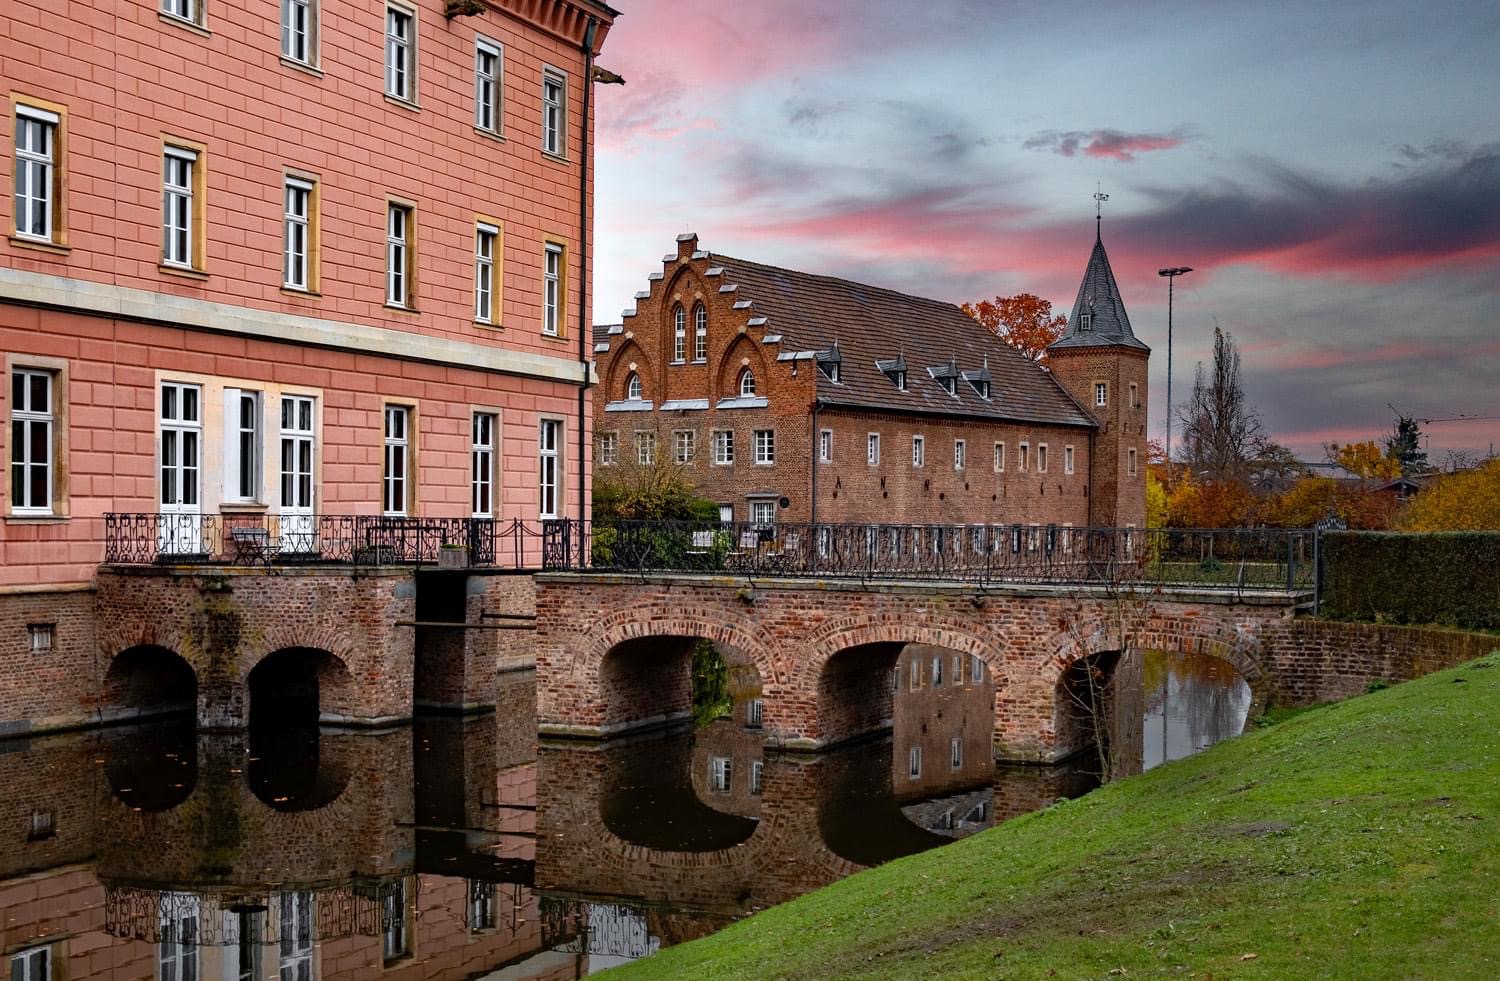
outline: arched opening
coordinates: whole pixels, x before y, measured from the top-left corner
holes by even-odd
[[[853,646],[839,651],[826,661],[820,674],[817,706],[819,742],[826,748],[890,729],[893,725],[895,684],[893,680],[893,670],[904,645],[899,642],[883,642]]]
[[[1109,779],[1141,772],[1164,762],[1188,756],[1244,731],[1253,698],[1249,683],[1229,661],[1205,654],[1135,649],[1098,652],[1074,661],[1063,672],[1057,684],[1055,716],[1058,749],[1068,752],[1092,751],[1097,769]]]
[[[751,769],[747,764],[740,773],[729,767],[722,771],[729,783],[722,793],[711,786],[701,789],[699,743],[719,722],[695,732],[681,731],[609,749],[599,803],[600,816],[606,828],[622,840],[636,846],[667,852],[713,852],[745,842],[758,827],[758,801],[753,814],[735,813],[740,809],[726,803],[733,796],[745,796]],[[714,752],[731,753],[733,746],[714,743]]]
[[[114,658],[106,674],[100,708],[102,722],[176,715],[195,715],[197,696],[197,679],[193,670],[182,657],[162,647],[142,645],[127,649]]]
[[[114,797],[129,807],[148,813],[164,812],[177,807],[192,795],[198,780],[198,751],[195,727],[190,716],[142,725],[106,730],[98,742],[99,757],[103,759],[106,780]]]
[[[893,770],[899,754],[891,737],[843,747],[818,757],[817,820],[819,834],[828,849],[843,859],[864,866],[873,866],[946,843],[949,839],[911,819],[896,798]]]
[[[247,680],[250,700],[249,714],[252,733],[258,725],[292,725],[315,726],[320,719],[337,720],[344,715],[351,686],[351,677],[342,660],[326,651],[312,648],[285,648],[268,655],[252,669]]]
[[[367,738],[352,734],[334,735],[320,733],[315,721],[267,724],[261,719],[259,724],[253,720],[249,733],[249,754],[247,780],[252,792],[263,803],[274,810],[285,812],[313,811],[327,806],[341,796],[349,781],[349,768],[346,753],[340,752],[346,739]]]
[[[753,398],[757,393],[756,382],[754,374],[748,367],[740,372],[737,382],[737,395],[742,398]]]
[[[752,660],[736,651],[698,637],[665,635],[636,638],[618,644],[605,655],[599,672],[604,709],[603,733],[607,734],[694,722],[703,725],[738,711],[742,715],[759,710],[760,678]]]

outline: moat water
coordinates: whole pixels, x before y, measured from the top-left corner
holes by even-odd
[[[164,981],[331,981],[337,979],[575,978],[711,933],[734,920],[867,867],[945,843],[1097,786],[1100,756],[1090,752],[1061,767],[992,767],[987,760],[988,715],[957,697],[942,703],[896,699],[896,725],[890,735],[817,756],[768,754],[743,712],[693,731],[598,744],[537,741],[532,677],[524,673],[503,677],[498,711],[469,719],[435,718],[376,735],[258,721],[247,734],[201,734],[178,722],[0,743],[0,954],[13,981],[137,978]],[[1250,705],[1250,690],[1229,666],[1209,658],[1148,654],[1121,705],[1116,765],[1127,772],[1182,757],[1242,731]]]

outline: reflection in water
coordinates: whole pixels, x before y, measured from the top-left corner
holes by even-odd
[[[860,869],[938,845],[1091,788],[1098,779],[1083,766],[994,768],[989,757],[993,690],[980,665],[918,649],[923,682],[912,696],[913,668],[899,661],[891,733],[810,757],[766,752],[757,712],[740,711],[700,729],[608,744],[536,743],[529,674],[507,683],[502,712],[470,719],[440,718],[379,735],[282,726],[223,736],[165,724],[0,744],[0,922],[5,924],[6,958],[47,959],[53,977],[278,978],[295,981],[468,978],[506,967],[507,977],[577,977],[720,929],[739,917],[814,889]],[[1228,667],[1207,659],[1153,655],[1142,660],[1126,729],[1137,734],[1142,766],[1187,754],[1243,728],[1250,691]]]

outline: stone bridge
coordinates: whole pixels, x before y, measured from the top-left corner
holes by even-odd
[[[952,651],[962,671],[977,659],[994,685],[994,749],[999,759],[1055,762],[1087,743],[1063,681],[1071,666],[1085,658],[1137,648],[1203,654],[1229,661],[1249,684],[1257,707],[1278,696],[1279,646],[1267,640],[1284,635],[1301,597],[1296,594],[1178,589],[1133,594],[1086,586],[979,586],[967,584],[747,579],[671,574],[631,575],[579,573],[537,576],[538,723],[544,736],[603,737],[686,718],[691,702],[690,653],[700,638],[713,642],[729,664],[754,666],[763,692],[763,730],[767,746],[818,751],[891,725],[892,711],[893,664],[905,644],[921,644]]]

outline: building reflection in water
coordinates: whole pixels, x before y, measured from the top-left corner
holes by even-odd
[[[993,767],[989,750],[993,688],[982,667],[945,650],[904,649],[893,672],[893,729],[885,736],[809,757],[770,753],[764,749],[758,690],[737,688],[733,713],[700,729],[608,743],[536,743],[530,673],[503,675],[500,711],[473,719],[441,718],[381,734],[259,726],[244,734],[203,734],[173,723],[0,743],[0,912],[5,952],[0,972],[25,981],[121,978],[325,981],[366,978],[575,977],[713,932],[741,917],[867,867],[934,846],[1091,788],[1096,779],[1082,767]],[[1144,766],[1185,754],[1242,729],[1250,692],[1228,667],[1164,657],[1141,662],[1137,722]]]

